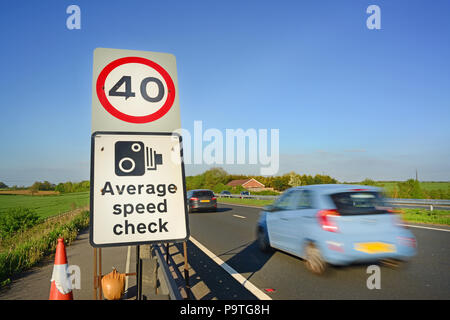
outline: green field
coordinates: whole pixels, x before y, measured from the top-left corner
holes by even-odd
[[[450,187],[450,182],[419,182],[420,186],[421,189],[425,191],[440,190],[438,189],[444,190],[448,190]],[[396,181],[377,181],[377,184],[382,187],[388,192],[392,192],[394,189],[398,182]]]
[[[20,207],[29,208],[35,211],[40,217],[45,218],[75,209],[76,208],[87,206],[89,203],[89,192],[81,192],[79,193],[70,193],[58,195],[35,196],[25,195],[0,195],[0,214],[7,211],[9,208]]]

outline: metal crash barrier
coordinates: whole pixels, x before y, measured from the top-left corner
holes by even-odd
[[[183,300],[182,296],[171,272],[168,264],[162,252],[160,245],[140,245],[137,250],[137,272],[140,276],[137,277],[137,300]]]
[[[427,208],[432,211],[434,210],[432,209],[450,210],[450,200],[432,199],[409,199],[387,198],[386,202],[390,204],[398,207],[402,207],[406,208],[415,206]],[[229,198],[253,199],[262,200],[274,200],[279,196],[271,195],[242,195],[234,194],[226,195],[216,194],[216,197]]]
[[[166,244],[165,258],[161,249],[162,245],[157,244],[153,245],[141,245],[135,246],[136,250],[136,272],[132,273],[120,273],[114,268],[112,272],[106,275],[102,275],[102,252],[101,248],[94,248],[94,300],[101,300],[105,299],[110,300],[129,299],[135,296],[130,296],[124,292],[125,286],[125,277],[136,276],[136,300],[184,300],[180,290],[180,285],[175,282],[174,275],[168,266],[169,256],[168,245]],[[189,275],[187,264],[186,249],[185,252],[185,285],[184,290],[186,291],[188,300],[190,298]],[[187,244],[184,244],[185,249]]]

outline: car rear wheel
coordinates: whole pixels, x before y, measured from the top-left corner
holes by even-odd
[[[273,248],[271,248],[267,234],[262,228],[258,228],[257,235],[257,240],[259,249],[264,252],[268,252]]]
[[[315,274],[321,275],[325,272],[327,265],[321,254],[320,250],[312,243],[308,243],[305,248],[305,263],[308,270]]]

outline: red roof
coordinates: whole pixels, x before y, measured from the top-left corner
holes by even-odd
[[[262,187],[264,187],[264,185],[258,181],[252,178],[248,179],[236,180],[233,180],[226,184],[229,186],[243,186],[251,181],[255,182]]]
[[[226,184],[229,186],[235,186],[242,185],[250,180],[251,179],[245,179],[241,180],[233,180]]]

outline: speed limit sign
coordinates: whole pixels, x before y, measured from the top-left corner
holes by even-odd
[[[175,133],[181,127],[175,55],[164,53],[116,49],[96,48],[94,52],[92,89],[92,117],[91,138],[90,241],[94,247],[126,245],[136,245],[160,242],[170,242],[185,241],[189,235],[186,207],[186,190],[181,136]]]
[[[132,131],[147,132],[169,132],[181,128],[178,96],[176,63],[174,55],[163,53],[128,50],[97,48],[94,52],[92,117],[92,132],[101,131],[119,131],[128,132]]]

